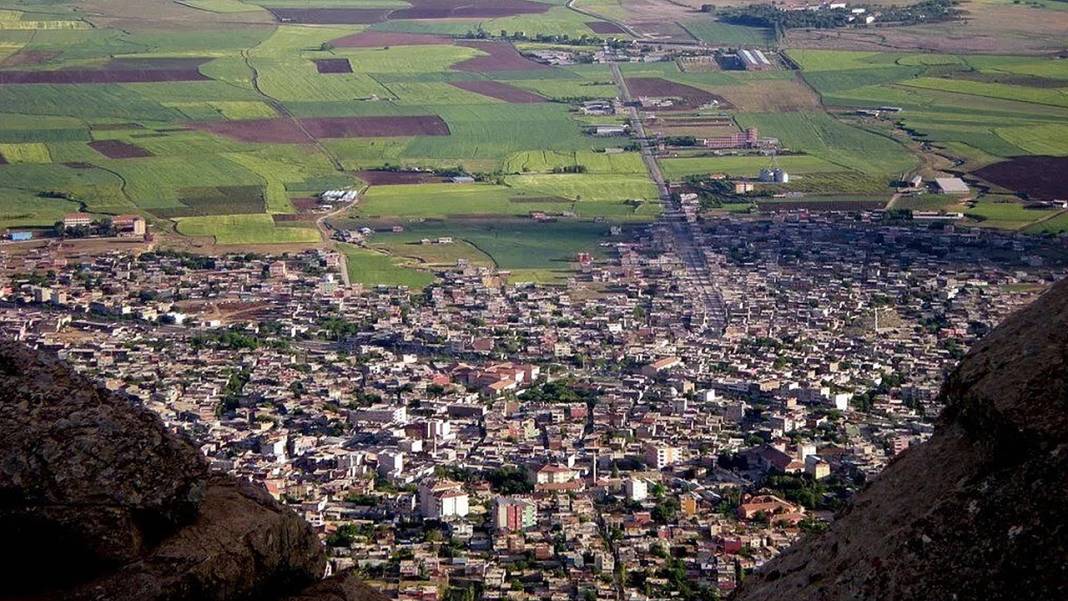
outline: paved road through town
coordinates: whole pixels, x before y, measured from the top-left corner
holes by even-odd
[[[714,335],[721,334],[726,325],[726,312],[722,299],[713,282],[707,258],[699,243],[700,235],[700,226],[687,220],[681,206],[671,193],[656,158],[655,142],[651,140],[647,134],[638,109],[634,104],[628,87],[618,64],[612,64],[613,78],[620,91],[620,96],[628,110],[632,128],[640,146],[641,155],[650,175],[657,187],[659,196],[664,208],[659,226],[667,231],[672,246],[687,270],[687,281],[682,284],[693,296],[695,313],[703,314],[707,330]]]

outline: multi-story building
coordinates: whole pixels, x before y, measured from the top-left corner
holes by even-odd
[[[420,513],[427,519],[444,519],[460,517],[465,517],[469,511],[469,496],[463,489],[461,483],[445,480],[438,480],[424,483],[419,488],[419,501]]]
[[[517,531],[534,527],[536,523],[536,506],[528,500],[502,497],[496,500],[494,515],[494,525],[498,530]]]
[[[660,470],[679,461],[680,457],[679,449],[673,446],[660,444],[647,444],[644,449],[643,456],[645,463],[651,467]]]

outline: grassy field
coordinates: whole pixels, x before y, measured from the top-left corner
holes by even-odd
[[[513,281],[557,282],[569,276],[577,253],[588,252],[596,256],[602,255],[601,243],[613,240],[609,235],[610,225],[588,221],[565,221],[542,223],[502,218],[493,220],[475,219],[429,220],[418,223],[405,223],[403,233],[378,233],[372,239],[373,246],[387,250],[393,255],[417,258],[429,252],[431,262],[450,262],[455,258],[465,258],[473,264],[491,264],[511,272]],[[423,238],[436,239],[442,237],[453,237],[455,245],[421,247],[416,243]],[[448,258],[441,258],[440,253],[449,253]]]
[[[870,175],[897,175],[908,172],[916,166],[917,162],[907,149],[894,140],[845,124],[823,112],[796,112],[792,113],[756,113],[738,114],[735,119],[741,127],[758,127],[762,136],[777,137],[787,149],[803,152],[845,169],[849,169]]]
[[[771,157],[759,156],[724,156],[722,157],[696,157],[665,159],[660,161],[665,176],[672,180],[678,180],[689,175],[704,175],[712,173],[721,173],[733,176],[753,177],[759,174],[760,170],[771,167],[773,163]],[[814,156],[804,155],[777,156],[773,162],[790,173],[816,173],[840,171],[841,167]]]
[[[774,44],[774,34],[770,29],[737,25],[706,19],[682,22],[682,26],[692,35],[699,40],[708,44],[734,47],[739,46],[770,46]]]
[[[527,216],[534,212],[553,214],[577,213],[587,217],[605,217],[623,221],[647,220],[658,212],[655,187],[644,175],[616,175],[519,175],[502,177],[499,183],[398,185],[371,187],[355,211],[355,216],[366,218],[409,218],[490,217]]]
[[[1041,219],[1050,217],[1058,213],[1058,209],[1026,209],[1015,197],[1000,197],[994,196],[979,200],[974,207],[965,210],[965,216],[978,221],[978,226],[1001,229],[1020,230]]]
[[[321,240],[318,230],[308,227],[277,227],[270,215],[223,215],[182,218],[178,220],[178,231],[184,235],[193,236],[214,237],[216,243],[222,245],[279,244],[284,243],[315,243]]]
[[[1029,154],[1065,155],[1068,151],[1064,141],[1068,122],[1068,64],[1045,56],[966,55],[794,49],[789,51],[789,56],[802,67],[805,79],[821,94],[824,102],[833,106],[852,107],[873,107],[892,105],[904,109],[894,118],[918,139],[935,144],[967,161],[968,168],[975,168],[1007,157]]]
[[[348,274],[351,281],[368,286],[403,286],[413,289],[421,289],[433,282],[434,278],[429,272],[417,270],[409,266],[405,260],[374,251],[346,244],[339,245],[346,258]]]

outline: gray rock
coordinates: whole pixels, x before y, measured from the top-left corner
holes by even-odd
[[[0,565],[0,579],[16,588],[21,580],[36,579],[35,568],[61,559],[71,567],[72,576],[133,560],[148,547],[194,517],[204,492],[207,465],[192,444],[168,431],[157,416],[125,399],[98,387],[57,360],[40,355],[11,342],[0,342],[0,540],[22,540],[19,556]]]

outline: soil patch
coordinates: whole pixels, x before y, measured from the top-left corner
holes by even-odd
[[[89,142],[87,145],[99,153],[110,159],[120,159],[141,158],[154,156],[151,152],[139,146],[120,140],[100,140]]]
[[[193,81],[201,81],[211,79],[200,73],[198,67],[209,59],[202,58],[165,58],[161,59],[113,59],[99,69],[66,69],[47,71],[0,71],[0,85],[31,84],[80,84],[103,83],[131,83]]]
[[[448,181],[448,179],[434,174],[425,172],[403,171],[373,170],[367,170],[356,173],[357,177],[370,185],[396,185],[438,183],[443,183]]]
[[[313,142],[292,119],[278,118],[277,119],[227,120],[191,123],[192,128],[243,142],[256,143],[285,144],[309,144]]]
[[[617,25],[613,23],[602,21],[592,21],[585,24],[593,31],[598,34],[626,34],[626,31]]]
[[[314,60],[318,73],[323,74],[335,74],[352,73],[353,71],[349,60],[345,58],[333,58],[329,59],[320,59]]]
[[[419,20],[479,18],[487,19],[528,14],[538,14],[548,12],[550,5],[530,0],[410,0],[412,7],[399,9],[319,8],[267,8],[280,22],[288,22],[314,24],[371,24],[384,22],[390,20]]]
[[[503,83],[487,80],[472,80],[451,82],[452,86],[468,91],[507,102],[521,104],[546,102],[544,98],[531,92]]]
[[[314,138],[406,137],[411,136],[438,136],[451,135],[448,126],[441,118],[435,115],[423,116],[305,118],[298,122],[283,118],[269,119],[216,121],[191,123],[190,127],[244,142],[257,143],[306,144],[312,143]]]
[[[7,57],[2,61],[0,61],[0,65],[7,66],[13,66],[36,65],[47,62],[59,56],[60,51],[48,51],[26,50],[25,49]]]
[[[447,125],[440,117],[434,115],[420,116],[312,118],[300,120],[302,124],[313,137],[320,138],[383,137],[422,136],[443,136],[451,134]]]
[[[1068,182],[1062,174],[1068,170],[1068,157],[1036,156],[1023,156],[986,166],[973,172],[976,175],[989,182],[1007,189],[1026,194],[1028,197],[1043,200],[1068,199]]]
[[[386,9],[327,8],[268,8],[278,21],[285,23],[290,22],[308,24],[372,24],[387,21],[392,10]]]
[[[489,55],[472,58],[453,65],[453,70],[475,72],[510,71],[543,70],[551,69],[551,67],[525,58],[508,42],[482,41],[462,42],[458,45],[481,50]]]
[[[731,104],[721,97],[701,89],[660,78],[652,77],[639,77],[635,78],[627,78],[626,83],[633,97],[638,98],[675,99],[674,105],[666,110],[684,110],[696,108],[710,104],[714,101],[718,101],[720,108],[731,108]]]

